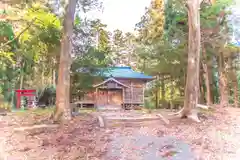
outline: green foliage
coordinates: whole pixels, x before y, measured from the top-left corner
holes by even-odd
[[[96,48],[100,51],[108,53],[110,50],[110,36],[108,32],[106,30],[106,25],[101,23],[102,22],[99,19],[91,21],[92,32],[93,36],[96,36],[96,41],[97,45],[96,43]]]
[[[151,109],[155,109],[155,105],[153,100],[151,99],[145,99],[144,106],[145,108],[151,110]]]
[[[221,21],[227,16],[224,16],[229,14],[227,10],[226,9],[228,5],[229,7],[232,3],[232,1],[230,0],[218,0],[214,5],[210,5],[206,3],[202,3],[201,7],[200,18],[201,24],[203,27],[204,28],[212,28],[217,27],[218,23],[219,23],[217,19],[219,17],[223,18],[219,20],[221,20]],[[223,16],[225,17],[220,17]]]
[[[158,11],[158,15],[150,14],[150,10],[154,7],[151,5],[143,16],[141,20],[137,25],[138,36],[136,37],[138,41],[135,48],[135,52],[137,53],[138,69],[151,75],[155,75],[163,79],[165,84],[165,99],[167,100],[180,98],[184,93],[184,89],[186,81],[186,74],[188,43],[188,15],[187,8],[182,3],[182,1],[170,0],[165,3],[164,14]],[[217,59],[219,55],[219,52],[224,52],[224,58],[236,52],[236,50],[224,44],[230,39],[225,35],[229,35],[229,26],[226,18],[229,14],[228,7],[231,3],[231,0],[218,0],[213,6],[206,2],[201,3],[201,8],[200,12],[201,22],[202,42],[207,43],[205,44],[207,55],[206,61],[214,59],[213,57]],[[163,80],[157,80],[152,82],[152,87],[149,88],[150,92],[146,92],[148,96],[152,97],[152,101],[155,101],[157,95],[161,99],[161,89],[160,84]],[[153,24],[155,18],[165,15],[164,19],[163,32],[157,31],[155,34],[152,30],[152,35],[148,34],[148,33],[155,24],[158,27],[163,26],[157,23]],[[216,97],[219,95],[217,91],[218,90],[217,81],[215,81],[213,86]],[[173,93],[171,93],[172,86],[174,89]],[[157,36],[162,33],[163,36]],[[214,66],[212,67],[217,67],[215,62]],[[154,3],[158,1],[153,1]]]
[[[165,100],[168,101],[179,98],[184,89],[185,83],[188,43],[188,19],[187,8],[179,0],[170,0],[165,3],[161,0],[154,0],[147,9],[141,20],[136,26],[137,35],[116,30],[111,34],[106,30],[107,26],[98,19],[96,20],[81,19],[79,15],[80,13],[76,14],[74,24],[73,52],[75,56],[71,67],[72,93],[81,94],[92,89],[92,84],[101,77],[92,77],[99,70],[97,69],[111,65],[123,64],[131,66],[135,69],[164,79],[165,87]],[[7,22],[0,21],[0,46],[10,40],[26,29],[15,41],[0,49],[0,90],[10,102],[8,88],[15,89],[19,87],[41,89],[40,93],[44,92],[55,93],[54,82],[56,72],[57,72],[60,49],[62,22],[62,17],[54,13],[47,3],[41,1],[37,3],[30,1],[24,4],[25,1],[20,1],[16,4],[23,4],[20,9],[14,6],[6,13],[19,21],[8,20]],[[231,55],[239,50],[230,46],[224,47],[229,38],[222,35],[227,35],[230,27],[227,23],[228,12],[226,8],[231,4],[231,0],[218,0],[213,6],[206,3],[201,3],[201,17],[202,39],[205,44],[207,56],[206,60],[217,59],[220,51],[225,52],[224,57]],[[145,92],[150,98],[146,101],[146,105],[150,108],[154,107],[156,94],[160,98],[164,97],[160,93],[162,80],[152,81],[152,86]],[[78,1],[78,10],[88,10],[98,5],[98,1],[89,0],[85,1]],[[214,74],[215,80],[213,86],[216,96],[218,93],[218,78]],[[203,29],[217,29],[220,28],[217,33],[213,32],[207,33]],[[218,64],[214,64],[215,70]],[[23,84],[20,83],[23,78]],[[60,6],[64,7],[65,3]]]
[[[8,41],[13,39],[15,34],[17,44],[13,48],[12,42],[4,46],[4,50],[0,48],[0,89],[7,101],[13,100],[13,95],[9,96],[8,90],[12,90],[22,88],[33,89],[37,89],[39,98],[44,93],[52,95],[56,93],[55,86],[60,49],[60,45],[62,36],[62,16],[53,12],[55,11],[54,6],[52,6],[45,1],[28,1],[27,3],[23,0],[19,0],[16,2],[10,1],[5,5],[11,5],[6,14],[8,14],[6,22],[0,21],[0,46]],[[99,7],[99,1],[86,0],[88,1],[78,1],[77,11],[80,11],[75,18],[74,33],[77,39],[72,42],[81,42],[73,45],[73,50],[75,57],[72,68],[73,73],[71,74],[76,78],[76,86],[72,87],[78,91],[79,87],[83,93],[86,88],[91,88],[92,80],[92,76],[83,74],[79,76],[75,69],[83,67],[96,68],[105,66],[110,62],[109,57],[110,47],[109,34],[106,30],[106,25],[102,24],[99,20],[95,21],[91,20],[82,20],[78,15],[84,11],[89,11],[94,7]],[[93,41],[96,37],[97,33],[99,37],[98,45],[93,49]],[[66,4],[61,4],[60,7],[64,8]]]
[[[38,88],[37,90],[37,94],[36,94],[38,98],[41,98],[44,94],[51,95],[55,95],[56,93],[56,87],[52,85],[48,86],[43,87],[45,88]]]
[[[8,103],[4,101],[4,95],[1,94],[2,93],[1,90],[1,85],[0,87],[0,112],[4,111],[2,110],[6,111],[10,111],[11,109],[11,105]]]
[[[164,1],[162,0],[154,0],[153,2],[152,0],[150,7],[147,8],[145,13],[142,17],[140,22],[137,24],[136,25],[136,30],[140,33],[138,39],[140,41],[143,43],[148,44],[154,43],[154,40],[158,39],[159,40],[161,39],[163,35],[164,23]]]
[[[12,25],[4,21],[0,21],[0,28],[1,28],[0,32],[0,36],[1,38],[6,37],[7,37],[7,40],[12,40],[14,37],[13,28],[12,30]]]
[[[76,26],[81,24],[81,20],[79,16],[77,14],[75,18],[74,25]]]
[[[10,104],[6,102],[2,103],[0,105],[0,111],[2,109],[6,111],[11,111],[12,107],[11,104]]]
[[[39,5],[33,5],[33,6],[24,10],[24,14],[19,14],[22,21],[18,21],[17,30],[19,32],[14,34],[17,35],[21,34],[16,40],[18,45],[12,48],[12,43],[4,47],[4,50],[1,49],[0,60],[1,65],[0,70],[0,77],[3,82],[0,87],[4,88],[4,94],[9,101],[11,101],[12,97],[7,96],[8,89],[13,90],[20,86],[20,77],[23,76],[23,85],[27,85],[27,88],[31,88],[35,86],[34,88],[38,88],[39,77],[41,80],[42,72],[49,72],[51,68],[56,66],[55,62],[57,57],[56,52],[60,44],[61,34],[61,24],[59,19],[55,15],[51,13],[45,8],[43,8]],[[0,21],[1,35],[3,34],[8,37],[7,40],[11,40],[15,37],[12,29],[15,21],[6,23],[7,22]],[[2,43],[6,43],[6,40],[4,41],[0,41]],[[40,71],[40,75],[36,73]],[[22,33],[20,32],[25,31]]]
[[[100,51],[93,48],[90,48],[86,54],[85,55],[74,60],[71,68],[72,74],[72,92],[75,94],[82,94],[88,91],[93,89],[92,86],[96,80],[101,79],[101,77],[96,77],[96,72],[99,72],[99,68],[101,68],[106,67],[109,63],[109,61],[105,53]]]

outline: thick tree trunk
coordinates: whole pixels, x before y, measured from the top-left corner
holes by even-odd
[[[70,74],[71,58],[72,44],[71,40],[73,32],[73,26],[75,11],[77,0],[69,0],[68,4],[65,9],[65,13],[63,25],[63,35],[61,43],[60,61],[59,65],[58,78],[56,93],[56,110],[54,115],[53,118],[54,121],[59,121],[61,117],[65,120],[70,120],[71,118],[71,108],[69,100],[70,96]]]
[[[159,106],[159,88],[157,86],[155,94],[155,108],[158,108]]]
[[[213,105],[214,101],[214,86],[213,71],[213,58],[211,58],[208,62],[207,64],[208,78],[210,86],[209,85],[210,93],[210,98],[209,96],[210,99],[210,103],[211,101]]]
[[[200,55],[200,37],[201,39],[200,32],[200,14],[199,12],[200,4],[199,0],[188,0],[188,21],[189,29],[188,50],[188,61],[187,74],[187,78],[185,90],[185,94],[184,107],[180,114],[181,114],[181,117],[188,117],[198,121],[197,115],[192,116],[193,112],[192,111],[193,108],[195,108],[198,102],[199,96],[199,75]]]
[[[159,98],[160,94],[159,96],[160,91],[159,93],[160,89],[159,84],[157,84],[155,90],[155,108],[158,108],[159,106]],[[159,80],[159,75],[156,76],[157,82],[158,83],[160,79]]]
[[[204,76],[199,76],[199,83],[200,89],[199,100],[201,104],[204,104],[205,102],[205,92],[203,82],[204,82],[203,77]],[[199,75],[204,75],[202,73]]]
[[[233,77],[232,82],[233,87],[234,91],[233,89],[234,95],[234,105],[235,107],[239,107],[239,97],[238,84],[237,77],[236,73],[233,73]]]
[[[219,82],[220,98],[220,103],[221,107],[227,107],[228,105],[228,93],[227,82],[226,73],[220,69],[219,70]]]
[[[230,56],[228,60],[229,72],[228,71],[230,79],[230,80],[232,84],[233,90],[233,95],[234,97],[233,96],[234,103],[234,107],[239,107],[239,96],[238,81],[237,76],[236,69],[232,67],[232,59]]]
[[[211,106],[213,102],[212,98],[212,95],[210,81],[210,76],[211,76],[209,68],[210,66],[209,67],[207,60],[208,62],[205,48],[204,44],[202,47],[202,51],[204,59],[204,61],[202,63],[204,74],[206,90],[206,99],[208,107],[210,104]]]
[[[161,79],[161,100],[165,100],[165,85],[164,76],[162,76]]]
[[[221,107],[225,107],[228,106],[228,99],[229,93],[227,85],[227,78],[225,68],[224,61],[224,57],[222,52],[219,53],[218,61],[218,65],[219,79],[219,84],[220,100],[220,105]]]

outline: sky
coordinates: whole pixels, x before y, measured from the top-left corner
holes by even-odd
[[[103,0],[103,9],[102,13],[100,12],[91,12],[90,16],[101,19],[102,23],[107,24],[107,29],[110,31],[114,31],[112,30],[118,29],[122,30],[124,32],[130,32],[134,30],[135,24],[139,22],[141,18],[145,11],[145,8],[149,6],[151,1],[152,0]]]

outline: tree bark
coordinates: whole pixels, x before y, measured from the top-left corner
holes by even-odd
[[[234,90],[234,105],[235,107],[239,107],[239,96],[238,85],[237,76],[235,72],[233,76],[234,77],[236,77],[232,79],[232,82]]]
[[[200,56],[200,37],[201,39],[200,30],[200,14],[199,12],[200,4],[199,0],[188,0],[187,4],[188,8],[188,23],[189,27],[188,48],[188,56],[187,77],[185,90],[185,94],[184,107],[180,114],[182,118],[183,117],[188,117],[194,119],[194,120],[199,121],[196,114],[193,118],[192,114],[194,114],[191,109],[195,108],[198,102],[199,96],[199,76]]]
[[[165,100],[165,85],[164,74],[161,78],[161,100]]]
[[[68,4],[66,5],[64,18],[63,27],[63,36],[61,41],[61,45],[60,60],[58,74],[58,79],[56,91],[56,110],[54,115],[53,118],[54,121],[58,121],[62,118],[64,120],[70,120],[71,118],[71,108],[69,98],[70,100],[70,76],[71,58],[72,44],[71,40],[73,32],[73,25],[74,19],[77,0],[69,0]]]
[[[158,108],[159,106],[159,86],[158,83],[156,87],[155,90],[156,88],[155,93],[155,108]],[[159,75],[157,75],[157,84],[159,80]]]
[[[232,84],[233,89],[233,93],[234,107],[238,107],[239,105],[239,96],[238,81],[237,76],[236,69],[231,66],[233,66],[232,63],[233,63],[232,61],[232,57],[229,57],[228,59],[229,73],[228,71],[230,79],[230,80]]]
[[[220,51],[218,59],[218,64],[219,80],[219,84],[220,100],[220,106],[223,107],[227,107],[228,105],[228,98],[229,92],[227,86],[227,77],[225,69],[224,61],[224,57],[222,52]]]
[[[155,93],[155,108],[158,108],[159,106],[159,88],[157,86]]]
[[[202,49],[202,50],[204,61],[202,61],[203,71],[204,71],[204,75],[206,90],[206,98],[207,104],[208,106],[213,104],[212,94],[211,90],[212,92],[211,88],[210,83],[210,78],[211,74],[209,68],[210,67],[212,66],[209,66],[207,61],[208,61],[207,58],[205,46],[203,44]]]
[[[199,98],[200,103],[203,104],[205,103],[205,96],[204,83],[203,85],[204,81],[203,76],[199,76],[199,85],[200,89]],[[202,74],[202,71],[200,75],[203,75],[205,74]]]

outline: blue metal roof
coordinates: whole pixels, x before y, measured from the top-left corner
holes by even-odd
[[[138,72],[132,70],[131,67],[108,67],[110,68],[105,68],[102,72],[101,74],[102,76],[107,78],[111,77],[116,78],[124,78],[141,79],[146,79],[150,80],[154,78],[151,76],[146,75],[142,73]]]
[[[240,47],[240,41],[235,41],[237,42],[233,43],[233,45]]]
[[[232,43],[235,47],[236,46],[240,47],[240,40],[236,40]]]

